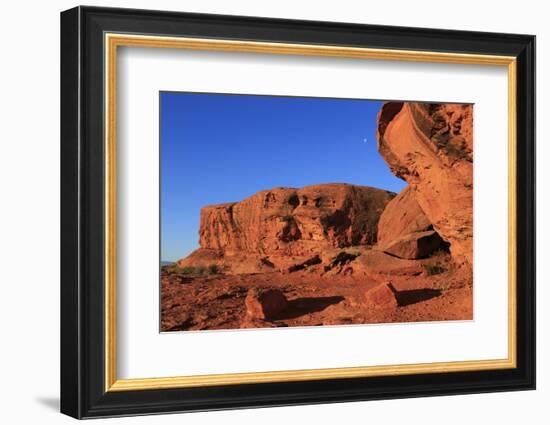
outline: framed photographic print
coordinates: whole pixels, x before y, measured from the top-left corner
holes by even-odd
[[[79,418],[533,389],[535,385],[535,329],[534,36],[120,9],[78,7],[61,13],[61,190],[62,194],[61,371],[61,412]]]

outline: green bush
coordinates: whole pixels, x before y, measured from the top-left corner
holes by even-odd
[[[437,265],[424,265],[424,268],[429,276],[440,274],[445,272],[446,270],[443,266]]]
[[[167,273],[175,273],[179,270],[178,269],[176,265],[164,265],[166,266],[161,266],[161,270]]]
[[[207,266],[188,266],[180,267],[176,265],[163,266],[163,270],[168,273],[174,273],[182,275],[200,275],[217,274],[222,273],[222,268],[216,264],[211,264]]]
[[[184,275],[190,274],[194,274],[196,270],[195,271],[195,267],[190,266],[186,266],[182,268],[181,267],[180,272],[182,274],[186,274]]]

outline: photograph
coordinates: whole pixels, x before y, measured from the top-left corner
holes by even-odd
[[[316,411],[331,424],[351,415],[321,404],[338,403],[345,411],[368,400],[368,418],[387,419],[389,407],[402,422],[417,417],[434,424],[451,411],[459,424],[469,423],[479,408],[498,413],[503,421],[521,422],[541,415],[541,400],[549,397],[536,386],[538,341],[536,211],[536,109],[536,34],[549,26],[532,8],[500,8],[498,20],[488,20],[492,7],[427,8],[401,1],[388,17],[388,8],[334,6],[330,14],[292,1],[292,7],[258,16],[259,9],[215,6],[172,10],[93,6],[65,6],[53,24],[46,13],[34,13],[53,28],[39,32],[52,48],[32,49],[32,55],[16,54],[14,94],[24,113],[11,140],[21,140],[20,129],[38,130],[36,153],[22,142],[22,162],[6,155],[29,182],[24,190],[5,179],[16,190],[15,215],[45,205],[44,195],[55,204],[56,227],[28,219],[20,226],[6,219],[18,242],[9,247],[20,258],[11,287],[17,287],[29,264],[28,246],[35,246],[37,231],[58,231],[46,239],[31,263],[46,262],[59,272],[59,291],[44,290],[42,296],[6,296],[10,300],[30,300],[28,323],[8,326],[17,342],[22,329],[34,329],[29,321],[48,317],[45,308],[59,313],[38,335],[54,342],[50,357],[29,364],[36,369],[37,419],[56,396],[60,413],[78,419],[187,413],[211,411],[216,423],[222,410],[253,409],[234,417],[254,422],[271,407],[292,406],[291,423],[315,420]],[[49,106],[58,87],[60,108],[39,108],[37,124],[29,127],[28,98],[20,95],[23,82]],[[55,67],[42,67],[53,85],[24,73],[57,56],[61,59]],[[37,189],[43,182],[46,167],[59,186],[53,194]],[[33,353],[44,341],[30,338],[24,352]],[[12,411],[29,413],[28,400],[21,398]],[[60,242],[59,261],[48,256],[56,239]],[[20,303],[7,316],[21,318]],[[158,421],[181,421],[178,415],[167,415]],[[60,149],[48,143],[59,134]],[[399,410],[400,399],[408,399],[409,407]],[[14,389],[27,379],[14,376]]]
[[[409,101],[163,91],[159,92],[160,183],[160,332],[421,322],[473,320],[473,216],[474,104]]]

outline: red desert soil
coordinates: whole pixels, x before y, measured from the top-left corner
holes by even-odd
[[[421,264],[413,265],[407,260],[401,260],[383,253],[367,250],[339,272],[331,271],[325,273],[322,265],[316,265],[292,273],[277,271],[247,274],[196,276],[182,275],[169,266],[162,267],[162,331],[217,329],[230,329],[256,327],[310,326],[445,320],[472,320],[472,282],[463,277],[460,269],[455,269],[448,255],[443,253],[429,259],[416,261]],[[289,301],[287,307],[276,316],[265,320],[257,320],[247,314],[245,299],[249,290],[254,289],[279,289]],[[397,292],[393,295],[397,305],[385,303],[378,304],[370,302],[369,293],[382,286],[384,290],[390,282]],[[372,254],[384,256],[396,267],[390,271],[382,270],[377,273],[361,261],[362,256],[367,257]],[[443,273],[428,275],[440,271],[434,267],[448,268]]]
[[[378,115],[378,149],[394,174],[408,182],[408,186],[399,194],[369,187],[344,184],[326,184],[299,188],[276,188],[259,192],[239,202],[202,207],[199,234],[200,248],[175,264],[161,267],[161,331],[298,326],[308,326],[472,319],[472,237],[472,105],[427,104],[387,102]]]

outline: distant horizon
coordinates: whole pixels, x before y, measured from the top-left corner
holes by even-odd
[[[378,152],[376,141],[376,116],[384,102],[371,100],[195,93],[161,92],[160,134],[161,138],[160,166],[161,172],[161,262],[174,262],[188,255],[198,247],[200,210],[203,206],[238,202],[260,191],[279,187],[294,188],[325,184],[345,184],[371,187],[398,193],[406,186],[406,182],[394,176]]]

